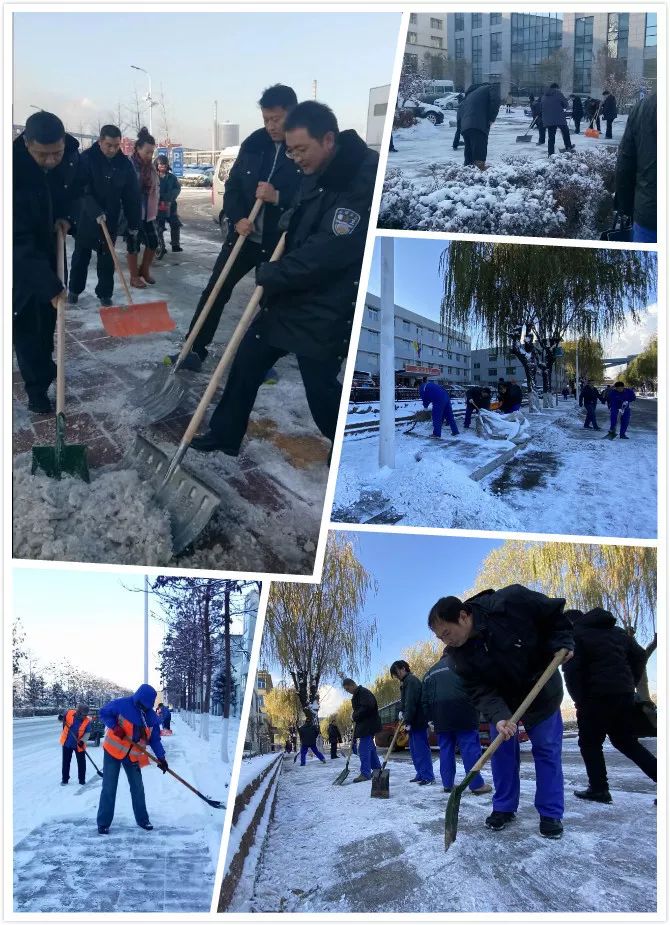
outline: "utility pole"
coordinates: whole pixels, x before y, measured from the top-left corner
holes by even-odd
[[[394,238],[385,236],[380,239],[381,261],[380,328],[380,422],[379,467],[395,468],[395,336],[394,325],[395,321],[394,280]]]
[[[313,99],[316,100],[317,96],[317,81],[315,78],[312,83]]]
[[[212,143],[213,153],[218,152],[218,102],[216,99],[214,102],[214,113],[213,136],[213,145]]]

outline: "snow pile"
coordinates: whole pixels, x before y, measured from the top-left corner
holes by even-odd
[[[65,476],[60,480],[51,479],[39,471],[33,476],[30,470],[30,455],[24,454],[15,459],[13,478],[13,554],[16,558],[154,565],[168,564],[172,557],[170,524],[168,514],[156,506],[151,485],[141,480],[135,469],[117,470],[106,467],[92,471],[90,485],[77,478]]]
[[[543,162],[530,161],[520,155],[505,155],[500,162],[482,171],[473,166],[430,164],[428,168],[433,180],[407,180],[399,169],[389,170],[385,179],[379,218],[379,227],[438,231],[585,238],[597,237],[611,210],[612,199],[610,192],[617,155],[604,148],[554,155]]]

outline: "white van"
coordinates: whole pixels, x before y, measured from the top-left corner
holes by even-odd
[[[377,87],[371,88],[369,92],[369,100],[366,135],[366,142],[368,146],[378,151],[381,149],[382,138],[387,114],[390,85],[385,85]]]
[[[434,79],[429,82],[427,92],[434,93],[438,96],[445,96],[446,94],[455,92],[454,82],[453,80],[439,79]]]
[[[240,145],[228,147],[223,149],[217,161],[212,182],[211,202],[212,206],[212,215],[213,221],[217,223],[221,229],[223,235],[225,236],[227,232],[222,223],[224,219],[223,212],[224,186],[233,165],[238,155],[240,149]]]

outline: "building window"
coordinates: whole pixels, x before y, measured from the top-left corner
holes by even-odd
[[[480,381],[480,377],[479,375],[475,375],[473,378],[475,382],[479,382]]]
[[[502,22],[502,13],[490,13],[490,26],[496,25],[500,25]]]
[[[474,363],[473,366],[474,369],[480,369],[480,363]]]
[[[412,31],[409,31],[407,37],[407,42],[410,44],[417,44],[417,33]]]
[[[573,91],[577,93],[591,93],[591,86],[593,51],[593,16],[576,17],[575,24]]]
[[[488,375],[493,377],[497,376],[497,368],[492,368],[494,369],[489,368],[488,371]]]
[[[406,70],[411,73],[418,73],[418,54],[405,53],[403,62]]]
[[[482,35],[472,35],[472,79],[473,83],[482,83]]]
[[[648,13],[645,17],[645,47],[657,46],[657,13]]]
[[[461,13],[454,14],[455,24],[454,28],[455,32],[464,31],[464,15],[465,14]]]
[[[368,320],[375,322],[377,322],[378,318],[378,312],[375,308],[368,307],[367,311],[368,315]]]
[[[443,48],[443,41],[442,37],[434,36],[431,35],[431,46],[435,48],[439,48],[439,49]]]
[[[482,29],[482,14],[481,13],[477,14],[471,14],[471,29]]]
[[[506,367],[506,371],[505,369],[506,374],[510,375],[514,375],[516,371],[516,366],[511,366],[513,367]]]
[[[529,13],[512,13],[511,20],[510,88],[513,95],[541,94],[546,86],[554,80],[560,81],[560,63],[558,55],[562,47],[562,13],[541,14]]]
[[[629,18],[629,14],[625,13],[609,13],[608,17],[607,48],[609,57],[615,59],[626,59],[628,50]]]
[[[464,59],[464,38],[457,38],[455,41],[455,57],[458,61],[458,59]]]
[[[490,38],[490,61],[493,62],[502,60],[502,32],[497,32],[495,33],[491,33]]]
[[[650,57],[643,60],[643,77],[645,80],[654,81],[657,79],[657,61],[656,57]]]
[[[265,689],[266,687],[266,679],[260,676],[257,680],[257,688],[260,689]]]
[[[410,24],[415,25],[417,24],[418,20],[417,14],[416,13],[412,13],[411,15],[410,13]]]
[[[443,29],[443,21],[440,19],[431,17],[430,22],[430,28],[432,29],[439,30]]]

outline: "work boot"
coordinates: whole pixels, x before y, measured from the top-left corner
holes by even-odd
[[[443,787],[443,792],[447,793],[451,793],[453,789],[453,787]]]
[[[435,784],[435,780],[433,779],[431,780],[423,780],[419,781],[419,786],[431,785]]]
[[[130,280],[131,286],[141,289],[146,288],[146,284],[140,273],[138,266],[138,254],[127,254],[127,260],[130,276]]]
[[[53,409],[51,401],[46,393],[42,394],[29,396],[28,403],[28,407],[29,411],[35,414],[49,414]]]
[[[138,826],[142,828],[147,831],[152,831],[154,827],[153,826],[150,822],[145,822],[147,823],[138,823]]]
[[[61,781],[61,786],[67,786],[69,782],[67,781]]]
[[[624,434],[620,434],[620,439],[626,440],[630,439]]]
[[[610,791],[606,788],[599,790],[592,789],[590,785],[584,791],[577,790],[573,791],[575,796],[580,799],[585,800],[608,804],[612,803],[612,799]]]
[[[203,360],[193,349],[186,356],[180,367],[180,370],[199,372],[202,366]],[[175,365],[180,354],[171,354],[166,359],[166,365]]]
[[[172,252],[179,253],[179,252],[183,252],[183,248],[177,243],[178,244],[172,244],[171,247]]]
[[[220,439],[212,432],[210,431],[206,434],[194,437],[191,443],[191,448],[200,452],[213,452],[218,451],[231,456],[236,456],[239,454],[230,452],[221,444]]]
[[[555,819],[543,816],[541,816],[539,829],[541,836],[552,839],[558,839],[562,837],[563,833],[563,826],[560,819]]]
[[[367,782],[371,781],[371,777],[367,777],[363,774],[359,774],[356,778],[353,779],[352,783]]]
[[[105,835],[109,834],[110,828],[109,826],[98,826],[98,833],[101,835]]]
[[[515,817],[515,812],[504,812],[495,810],[486,818],[485,823],[487,827],[495,831],[499,831],[506,827],[508,823],[512,821]]]
[[[420,778],[417,776],[413,777],[409,782],[413,783],[417,782],[416,783],[420,782]]]
[[[145,247],[143,258],[139,270],[139,276],[143,278],[145,282],[153,286],[157,281],[150,275],[150,268],[154,258],[156,251]]]
[[[490,784],[485,784],[478,788],[471,790],[472,794],[477,795],[477,796],[487,794],[492,792],[492,788]]]
[[[279,381],[279,377],[277,371],[273,366],[266,374],[263,384],[268,385],[274,385]]]
[[[70,291],[68,292],[67,303],[68,305],[72,305],[77,304],[78,300],[78,294]]]
[[[111,307],[113,304],[112,299],[107,297],[99,297],[99,300],[101,307]]]

